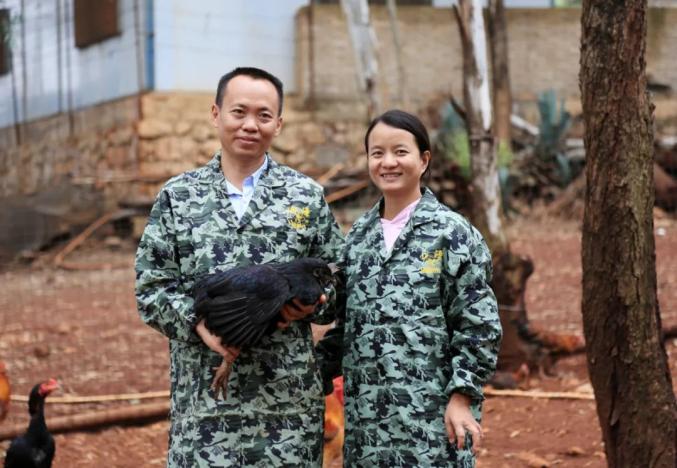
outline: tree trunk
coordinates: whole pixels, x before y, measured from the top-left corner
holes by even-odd
[[[376,35],[370,22],[368,0],[341,0],[341,4],[346,17],[354,53],[359,87],[367,94],[368,102],[368,119],[373,118],[381,112],[381,104],[377,84],[378,67],[376,47]]]
[[[481,0],[460,0],[455,10],[458,21],[463,51],[464,95],[464,102],[466,114],[466,123],[469,135],[473,196],[472,217],[474,223],[483,234],[494,255],[499,254],[508,250],[508,243],[502,227],[501,199],[494,138],[491,132],[491,120],[492,114],[487,66],[486,42],[481,4]]]
[[[589,372],[596,398],[597,410],[604,440],[608,466],[613,467],[675,467],[677,455],[675,422],[677,411],[665,350],[660,337],[660,318],[656,292],[655,248],[653,235],[652,108],[646,88],[645,60],[647,0],[627,0],[623,2],[608,0],[585,0],[582,7],[582,26],[580,82],[585,125],[586,169],[587,183],[582,243],[583,293],[582,309]]]
[[[398,96],[398,106],[403,109],[407,109],[409,105],[406,81],[406,76],[403,58],[402,57],[402,42],[397,15],[396,0],[387,0],[387,7],[389,15],[390,24],[393,37],[394,52],[397,66]]]
[[[533,271],[533,265],[530,259],[512,253],[503,226],[495,141],[491,131],[491,104],[487,71],[487,57],[483,18],[480,0],[460,0],[455,10],[458,22],[463,53],[465,119],[469,134],[472,175],[470,217],[473,223],[482,233],[492,252],[494,272],[492,286],[499,304],[499,310],[504,336],[499,355],[498,365],[501,372],[519,371],[525,364],[532,370],[537,370],[541,373],[550,371],[559,351],[561,341],[571,338],[534,329],[529,323],[524,300],[527,279]],[[499,372],[495,378],[502,378]]]
[[[507,25],[503,0],[489,0],[488,26],[491,55],[494,113],[494,133],[500,147],[502,144],[506,149],[511,150],[511,116],[512,102],[508,62],[508,46]]]

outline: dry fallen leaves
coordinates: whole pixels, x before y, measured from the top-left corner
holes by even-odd
[[[586,454],[586,452],[581,448],[577,446],[573,446],[564,452],[566,455],[574,457],[587,455]]]
[[[526,463],[528,467],[533,468],[547,468],[551,466],[551,462],[542,457],[530,452],[519,452],[514,456],[518,459]]]

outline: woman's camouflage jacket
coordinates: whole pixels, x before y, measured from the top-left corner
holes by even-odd
[[[469,451],[456,451],[448,441],[443,419],[446,406],[453,391],[472,396],[472,412],[478,420],[481,414],[482,386],[494,372],[501,333],[496,301],[489,284],[491,272],[491,255],[480,234],[462,217],[439,203],[431,192],[426,189],[412,216],[397,239],[390,253],[386,253],[380,221],[380,203],[360,218],[348,234],[343,259],[346,276],[347,305],[337,324],[317,347],[318,355],[326,380],[340,372],[337,361],[343,352],[342,369],[344,380],[346,418],[344,456],[345,466],[474,466],[474,458]]]

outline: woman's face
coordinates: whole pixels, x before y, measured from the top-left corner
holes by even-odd
[[[428,165],[430,158],[430,152],[426,151],[421,154],[416,143],[414,135],[405,130],[389,126],[380,121],[372,130],[368,138],[368,167],[370,178],[385,196],[406,196],[418,197],[420,193],[420,180]]]

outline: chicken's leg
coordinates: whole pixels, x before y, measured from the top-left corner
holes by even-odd
[[[221,395],[225,401],[227,394],[228,379],[232,369],[233,365],[240,351],[238,348],[228,347],[223,357],[223,361],[219,367],[214,368],[215,373],[211,388],[216,394],[217,399]]]

